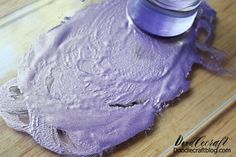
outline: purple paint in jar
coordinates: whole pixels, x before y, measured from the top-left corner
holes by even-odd
[[[128,6],[128,15],[132,20],[134,24],[135,24],[141,29],[151,34],[165,37],[169,37],[176,36],[182,34],[190,29],[196,17],[198,10],[199,5],[201,4],[202,0],[130,0]]]

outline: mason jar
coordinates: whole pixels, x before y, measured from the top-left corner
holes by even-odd
[[[179,35],[185,32],[190,29],[197,15],[199,5],[201,4],[202,0],[130,0],[128,3],[128,14],[132,21],[136,25],[141,29],[151,34],[166,37],[170,37]]]

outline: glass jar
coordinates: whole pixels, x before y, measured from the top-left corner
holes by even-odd
[[[187,31],[192,25],[196,17],[198,10],[198,6],[201,4],[202,0],[130,0],[128,3],[128,16],[132,19],[133,23],[143,30],[149,33],[160,36],[166,37],[170,37],[179,35]]]

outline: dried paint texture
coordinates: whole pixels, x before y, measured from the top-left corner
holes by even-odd
[[[193,28],[187,33],[179,37],[167,39],[149,36],[141,31],[128,21],[126,14],[126,0],[108,0],[103,3],[91,6],[84,10],[77,13],[72,17],[39,38],[33,45],[20,64],[17,78],[8,82],[0,88],[0,111],[1,115],[9,126],[17,130],[25,132],[31,135],[37,143],[46,148],[59,154],[88,155],[98,153],[115,146],[125,141],[153,125],[155,120],[155,114],[160,112],[167,107],[166,102],[171,101],[189,89],[189,83],[187,77],[194,63],[201,63],[201,58],[197,52],[197,47],[205,47],[209,48],[208,44],[196,44],[197,29],[203,26],[208,26],[209,38],[212,36],[213,26],[212,22],[215,17],[215,12],[204,3],[201,7],[199,16]]]

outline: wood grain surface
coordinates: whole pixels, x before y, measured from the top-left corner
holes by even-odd
[[[0,0],[0,18],[6,16],[11,13],[28,5],[35,2],[36,1],[38,0]]]
[[[174,144],[178,136],[187,132],[197,124],[205,117],[220,105],[231,97],[236,93],[236,79],[227,77],[217,76],[199,67],[193,67],[194,70],[190,78],[191,82],[191,89],[188,93],[181,97],[181,100],[172,105],[165,111],[161,115],[157,117],[157,121],[153,131],[140,134],[125,143],[120,145],[107,155],[113,157],[154,157],[158,156],[166,149],[173,144]],[[211,5],[217,10],[218,14],[216,36],[213,45],[218,48],[226,51],[229,56],[229,65],[236,67],[236,0],[208,0]],[[28,136],[24,134],[7,127],[3,120],[0,118],[0,157],[53,157],[57,155],[39,146]],[[235,105],[222,115],[204,130],[200,133],[210,139],[219,139],[228,136],[230,139],[226,146],[231,149],[231,153],[217,154],[175,154],[175,156],[212,157],[218,156],[235,157],[236,155],[236,109]],[[32,0],[0,0],[0,18],[7,15],[15,10],[20,8],[32,2]],[[7,74],[4,78],[0,79],[0,84],[15,76],[16,71]],[[4,58],[0,58],[0,61]]]

